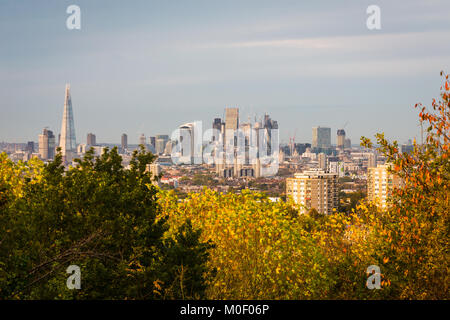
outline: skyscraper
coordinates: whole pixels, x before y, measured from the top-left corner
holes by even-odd
[[[345,140],[345,144],[344,145],[345,149],[351,149],[351,140],[350,138],[346,138]]]
[[[163,154],[165,150],[167,144],[169,140],[169,136],[167,135],[156,135],[156,147],[155,147],[157,155],[158,154]]]
[[[330,148],[331,146],[331,128],[317,126],[319,127],[313,127],[312,130],[312,147],[315,148],[319,148],[323,149]]]
[[[156,148],[156,137],[152,136],[149,137],[149,142],[152,147],[155,148]]]
[[[340,149],[344,149],[345,143],[345,137],[346,133],[345,133],[344,129],[341,129],[337,130],[337,148]]]
[[[42,160],[51,160],[54,158],[55,148],[55,137],[52,131],[45,128],[44,127],[43,132],[43,133],[39,135],[39,154]]]
[[[236,130],[238,129],[239,125],[239,109],[237,108],[226,108],[225,117],[225,139],[224,141],[225,145],[225,149],[227,144],[232,144],[230,145],[236,146],[237,145],[237,141]],[[231,135],[234,137],[228,136],[226,135]]]
[[[214,133],[212,139],[212,141],[217,141],[219,140],[219,136],[221,132],[222,122],[221,118],[215,118],[213,124],[212,123],[212,127],[214,131]]]
[[[30,153],[34,153],[34,143],[33,141],[29,141],[27,142],[26,151]]]
[[[96,138],[95,134],[91,133],[88,133],[87,136],[87,145],[90,146],[95,146],[96,144]]]
[[[70,91],[70,85],[66,83],[65,96],[64,108],[61,131],[60,145],[64,163],[68,163],[71,162],[76,153],[76,140],[74,122],[73,112]]]
[[[144,146],[145,148],[146,146],[146,137],[144,133],[142,134],[141,135],[139,139],[139,144]]]
[[[128,147],[127,138],[127,134],[123,133],[121,137],[121,147],[123,153]]]
[[[227,130],[231,129],[234,130],[238,129],[239,125],[239,109],[237,108],[226,108],[225,123],[225,129]]]

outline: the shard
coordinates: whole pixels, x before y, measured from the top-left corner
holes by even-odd
[[[70,92],[70,84],[66,84],[65,95],[64,109],[62,123],[60,141],[60,145],[64,163],[70,163],[76,154],[76,140],[74,122],[73,112],[71,99]]]

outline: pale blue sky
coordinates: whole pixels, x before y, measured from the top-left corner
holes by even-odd
[[[240,106],[241,120],[268,113],[279,122],[281,139],[285,141],[296,130],[297,142],[311,142],[311,126],[331,126],[334,144],[336,130],[348,121],[345,130],[355,144],[361,135],[371,136],[383,130],[388,137],[403,142],[418,135],[417,114],[413,107],[416,102],[428,103],[439,94],[441,69],[450,73],[450,0],[368,1],[363,0],[317,1],[255,0],[125,1],[75,0],[32,1],[0,0],[0,141],[23,142],[36,139],[43,127],[48,126],[58,134],[63,111],[65,82],[71,83],[77,142],[85,142],[87,132],[95,132],[98,142],[119,142],[122,132],[128,133],[130,143],[137,143],[139,135],[168,134],[182,123],[201,120],[209,127],[214,117],[221,117],[226,106]],[[371,4],[380,5],[382,30],[372,32],[366,28],[366,7]],[[67,30],[65,22],[68,16],[66,9],[72,3],[81,7],[81,30]]]

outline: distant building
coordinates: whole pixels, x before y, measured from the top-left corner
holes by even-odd
[[[39,154],[42,160],[50,160],[54,159],[55,151],[55,137],[52,131],[49,130],[45,128],[42,133],[42,134],[39,135]]]
[[[239,109],[237,108],[226,108],[225,113],[225,135],[224,139],[225,143],[225,146],[229,144],[229,145],[236,146],[237,144],[237,140],[236,131],[239,127]],[[227,134],[232,134],[232,137],[228,137]]]
[[[393,188],[401,186],[401,180],[399,177],[388,172],[389,165],[379,165],[368,169],[368,177],[367,181],[368,199],[369,201],[374,202],[381,206],[382,208],[386,208],[388,203],[388,199],[392,192]]]
[[[346,134],[344,130],[343,129],[339,129],[338,131],[337,129],[337,148],[340,149],[344,149],[345,145],[345,138]]]
[[[125,152],[128,148],[128,138],[127,134],[123,133],[121,137],[121,146],[122,152]]]
[[[146,142],[146,138],[145,134],[141,134],[141,136],[139,138],[139,145],[143,145],[145,148],[147,144]]]
[[[237,108],[226,108],[225,113],[225,129],[227,130],[229,129],[234,130],[238,129],[239,125],[239,109]]]
[[[322,170],[313,170],[309,171],[305,171],[302,173],[296,173],[293,178],[286,178],[286,194],[292,197],[296,203],[301,205],[301,213],[305,213],[311,209],[315,209],[322,214],[331,214],[334,209],[338,207],[338,194],[337,179],[338,175],[334,173],[327,173]]]
[[[329,161],[328,166],[328,172],[338,174],[338,177],[344,177],[345,175],[345,169],[344,162],[340,161]]]
[[[313,127],[312,130],[312,148],[327,149],[331,147],[331,128],[317,126],[319,127]]]
[[[158,155],[162,155],[164,152],[167,144],[169,140],[169,136],[167,135],[156,135],[155,144],[155,150]]]
[[[318,167],[323,170],[326,170],[327,168],[327,157],[325,153],[320,153],[318,156]]]
[[[96,138],[95,134],[91,133],[88,133],[87,136],[87,145],[90,146],[96,146]]]
[[[151,173],[152,177],[152,183],[156,186],[160,186],[160,183],[159,176],[162,172],[162,169],[160,164],[157,163],[147,164],[147,171],[149,171]]]
[[[76,140],[74,122],[73,112],[70,91],[70,84],[66,84],[65,95],[64,109],[62,123],[60,142],[60,145],[64,163],[70,163],[73,159],[77,152],[76,147]]]
[[[222,122],[221,118],[215,118],[213,122],[212,127],[214,131],[212,138],[212,141],[217,141],[221,138],[219,137],[222,132]]]
[[[271,141],[272,143],[272,130],[274,129],[278,129],[278,125],[277,121],[271,119],[269,115],[265,114],[264,118],[264,122],[263,124],[265,137],[266,141],[267,155],[270,156],[276,151],[279,151],[277,150],[272,150]]]
[[[26,151],[29,153],[34,153],[34,143],[33,141],[29,141],[27,142]]]
[[[412,153],[414,149],[414,146],[415,145],[407,143],[409,144],[405,144],[401,145],[401,152],[404,153]]]
[[[149,142],[150,144],[153,148],[154,150],[156,146],[156,137],[152,136],[149,137]]]
[[[368,168],[373,168],[377,167],[377,157],[376,153],[371,153],[370,155],[369,153],[368,162]]]
[[[311,144],[309,143],[295,143],[294,146],[294,151],[295,151],[300,155],[304,153],[309,148],[311,148]],[[291,157],[293,155],[292,153]]]
[[[351,139],[348,138],[346,139],[345,140],[344,148],[347,149],[351,149]]]

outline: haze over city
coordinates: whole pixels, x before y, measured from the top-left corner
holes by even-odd
[[[296,141],[311,142],[311,126],[330,126],[335,144],[335,131],[347,123],[346,132],[355,144],[361,135],[370,136],[383,130],[388,137],[403,142],[420,135],[415,113],[410,110],[416,102],[430,104],[430,97],[438,96],[441,70],[447,71],[450,64],[450,4],[446,1],[429,1],[376,1],[381,8],[382,30],[368,30],[366,26],[366,8],[372,1],[323,1],[319,3],[292,1],[254,1],[193,1],[177,2],[155,1],[133,1],[133,6],[124,7],[120,1],[109,1],[106,7],[103,2],[75,1],[81,9],[81,30],[67,30],[65,22],[68,15],[65,9],[74,1],[1,1],[0,6],[0,38],[3,44],[0,56],[0,141],[18,142],[37,141],[37,136],[46,125],[58,134],[62,118],[65,84],[70,82],[78,142],[84,141],[87,132],[95,132],[98,141],[118,143],[122,132],[128,133],[130,143],[137,143],[141,132],[147,135],[168,134],[182,123],[201,119],[208,128],[213,118],[223,116],[225,107],[239,107],[242,121],[269,113],[279,123],[281,143],[296,131]]]

